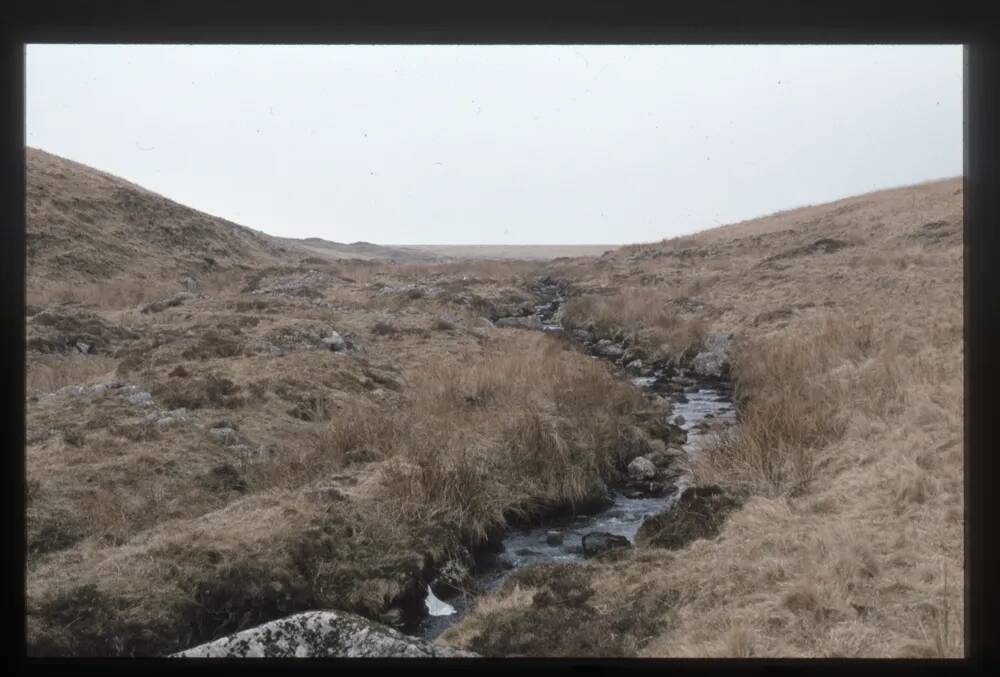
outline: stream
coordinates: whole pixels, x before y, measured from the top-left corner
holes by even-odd
[[[431,640],[462,618],[474,605],[477,597],[497,590],[510,573],[528,565],[550,562],[575,562],[585,559],[581,540],[589,532],[606,532],[633,540],[645,517],[667,511],[691,479],[682,473],[673,480],[674,488],[665,495],[656,497],[631,497],[612,485],[612,503],[595,512],[547,518],[529,528],[508,530],[489,552],[479,555],[472,583],[464,593],[446,600],[438,599],[429,588],[425,605],[429,613],[422,618],[410,620],[402,629],[405,633]],[[689,458],[696,457],[705,436],[702,426],[710,422],[731,426],[735,420],[729,384],[724,382],[699,382],[682,372],[670,378],[657,371],[650,375],[630,377],[630,382],[638,388],[656,393],[669,401],[672,410],[663,414],[672,421],[684,418],[678,425],[687,432],[687,440],[682,448]],[[558,316],[563,297],[557,283],[546,283],[537,289],[544,302],[535,306],[535,314],[546,332],[563,332]]]

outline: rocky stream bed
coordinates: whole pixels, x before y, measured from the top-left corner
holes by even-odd
[[[691,477],[677,466],[677,448],[634,459],[628,466],[628,479],[609,488],[608,500],[598,508],[544,518],[525,528],[513,528],[477,553],[473,578],[457,591],[449,586],[439,586],[437,595],[430,584],[424,608],[404,619],[401,628],[408,634],[431,641],[470,610],[479,596],[497,590],[513,571],[536,563],[580,561],[609,549],[634,545],[639,528],[647,519],[668,511],[688,487]],[[629,355],[629,346],[609,339],[598,339],[592,332],[577,329],[568,335],[594,358],[610,360],[634,386],[664,399],[664,421],[682,430],[680,450],[689,458],[695,456],[707,433],[735,423],[731,386],[726,378],[728,334],[708,334],[703,350],[692,359],[690,368],[643,363]],[[496,326],[520,327],[550,332],[565,332],[560,319],[565,293],[562,284],[546,278],[533,289],[538,301],[531,315],[496,319]]]

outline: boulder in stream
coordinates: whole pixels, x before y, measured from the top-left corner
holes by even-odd
[[[582,541],[582,545],[584,556],[589,558],[616,548],[626,548],[631,547],[631,543],[626,537],[606,532],[591,532],[583,536]]]
[[[474,653],[433,644],[425,640],[405,635],[393,629],[354,614],[338,611],[309,611],[277,620],[173,654],[171,657],[370,657],[378,658],[395,657],[417,658],[438,657],[476,657]]]
[[[709,332],[705,337],[703,343],[704,349],[693,358],[691,365],[693,371],[700,376],[711,378],[723,378],[728,375],[730,366],[727,351],[732,334],[720,332]]]
[[[649,480],[655,477],[657,473],[657,468],[655,464],[647,458],[643,456],[638,456],[629,463],[627,470],[630,478],[637,480]]]

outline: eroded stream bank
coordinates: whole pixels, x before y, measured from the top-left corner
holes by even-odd
[[[621,374],[648,397],[662,403],[664,425],[674,430],[679,444],[654,458],[639,457],[629,465],[627,477],[608,487],[608,501],[569,514],[563,512],[538,519],[534,523],[511,528],[476,552],[472,579],[457,592],[447,586],[428,587],[426,600],[405,612],[402,629],[409,634],[432,640],[463,617],[475,604],[477,597],[497,590],[512,572],[530,565],[551,562],[573,563],[607,548],[634,543],[639,528],[647,518],[667,512],[691,481],[684,462],[696,456],[708,432],[735,424],[731,387],[716,366],[723,360],[728,336],[715,334],[706,338],[705,349],[691,363],[708,365],[708,375],[691,368],[665,364],[647,364],[629,357],[629,347],[606,338],[600,339],[588,330],[565,331],[561,322],[566,289],[558,282],[546,278],[532,289],[538,299],[532,315],[496,319],[497,326],[512,326],[565,334],[593,358],[609,360]]]

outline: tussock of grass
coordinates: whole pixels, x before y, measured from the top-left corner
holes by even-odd
[[[168,297],[182,290],[179,284],[160,281],[143,280],[134,278],[117,278],[85,284],[73,284],[54,282],[45,286],[29,289],[26,296],[26,302],[30,305],[44,307],[56,305],[75,304],[102,309],[121,309],[141,305]]]
[[[680,356],[702,341],[705,330],[704,320],[696,316],[683,317],[675,308],[667,305],[670,296],[658,291],[637,287],[620,289],[611,295],[588,294],[572,297],[566,301],[563,316],[563,325],[569,329],[583,328],[592,330],[600,337],[612,337],[623,334],[635,335],[642,342],[654,348],[666,343],[673,355]]]
[[[861,404],[871,415],[885,414],[901,401],[902,393],[894,345],[878,345],[870,321],[840,315],[827,317],[798,334],[755,338],[736,348],[734,358],[735,399],[739,415],[739,427],[716,436],[705,448],[696,467],[702,479],[748,484],[769,495],[801,493],[814,476],[815,452],[843,435],[849,422],[849,412]]]
[[[50,392],[68,385],[84,383],[112,372],[118,362],[110,357],[95,355],[87,355],[71,353],[66,355],[52,354],[36,357],[27,364],[25,388],[28,397]]]
[[[603,365],[586,360],[549,337],[511,331],[507,342],[474,359],[450,359],[428,364],[412,377],[411,396],[395,413],[368,407],[354,409],[337,418],[323,439],[328,453],[341,458],[365,447],[375,457],[390,459],[381,470],[381,493],[410,521],[454,525],[463,538],[481,539],[515,515],[529,515],[548,508],[572,505],[594,499],[600,492],[600,479],[616,471],[626,452],[636,446],[628,415],[643,404],[634,390],[618,382]]]

